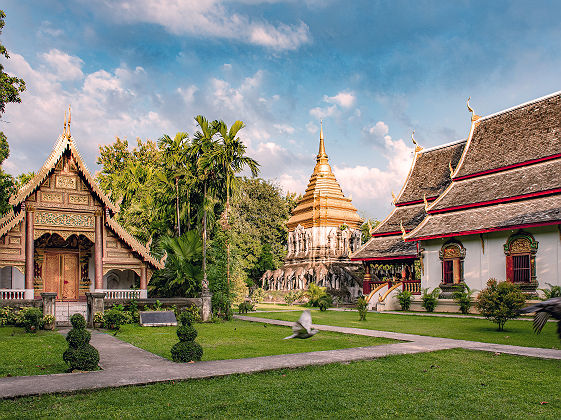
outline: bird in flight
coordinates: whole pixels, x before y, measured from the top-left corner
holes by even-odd
[[[535,332],[539,334],[550,317],[552,317],[558,320],[557,332],[561,340],[561,297],[555,297],[520,310],[520,313],[530,313],[535,312],[533,323],[533,328]]]
[[[291,336],[285,337],[285,339],[289,339],[296,338],[305,339],[311,337],[319,332],[317,329],[312,329],[312,319],[310,310],[305,310],[301,315],[298,321],[296,321],[292,327],[293,333]]]

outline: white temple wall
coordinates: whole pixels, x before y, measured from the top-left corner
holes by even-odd
[[[506,259],[504,251],[504,245],[509,237],[519,230],[512,230],[487,233],[483,234],[483,246],[480,235],[457,236],[455,239],[461,242],[466,251],[464,262],[464,279],[470,288],[480,290],[484,289],[488,280],[493,277],[502,282],[506,277]],[[538,243],[538,249],[536,255],[536,277],[540,288],[547,288],[546,283],[561,286],[560,276],[561,272],[561,237],[557,226],[546,226],[529,229],[524,229],[524,231],[532,234]],[[442,267],[439,252],[444,244],[452,238],[445,238],[421,242],[425,250],[423,254],[424,273],[421,274],[422,288],[433,289],[439,286],[442,280]]]

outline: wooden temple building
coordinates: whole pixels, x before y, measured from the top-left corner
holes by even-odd
[[[352,260],[361,262],[366,266],[362,292],[378,303],[400,290],[442,289],[441,298],[449,298],[457,283],[464,282],[472,289],[482,290],[490,278],[516,283],[531,296],[550,285],[561,285],[561,126],[561,91],[481,118],[467,105],[472,114],[469,134],[466,140],[426,150],[417,147],[411,169],[401,192],[394,200],[395,208],[389,216],[372,231],[372,238],[359,250],[350,256]]]
[[[345,197],[331,169],[325,149],[323,131],[321,127],[319,149],[314,170],[304,195],[299,202],[287,224],[288,230],[288,251],[283,267],[274,271],[267,271],[262,278],[262,287],[267,290],[306,290],[311,282],[326,288],[332,293],[348,299],[354,298],[362,292],[361,265],[350,260],[349,255],[361,246],[361,229],[362,221],[350,198]]]
[[[27,300],[40,299],[40,292],[55,292],[59,301],[82,301],[86,299],[85,292],[105,292],[108,299],[146,298],[147,286],[154,271],[163,267],[162,263],[152,257],[148,249],[127,232],[115,219],[120,209],[99,187],[87,169],[70,134],[70,121],[62,133],[47,160],[33,178],[10,198],[11,210],[0,219],[0,299]]]

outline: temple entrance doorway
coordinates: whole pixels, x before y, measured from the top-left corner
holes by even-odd
[[[57,300],[72,301],[78,300],[79,282],[79,259],[78,253],[48,251],[45,254],[45,266],[46,272],[44,278],[44,292],[57,292]]]

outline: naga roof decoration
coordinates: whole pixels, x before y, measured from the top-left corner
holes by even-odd
[[[69,150],[74,158],[78,169],[88,185],[101,201],[106,206],[114,213],[118,213],[120,209],[117,205],[113,203],[97,184],[87,168],[79,152],[76,147],[72,137],[66,132],[59,137],[51,153],[37,174],[16,193],[10,197],[9,204],[15,206],[20,204],[42,184],[49,175],[65,152]]]
[[[469,138],[460,160],[453,174],[453,181],[443,193],[429,206],[427,216],[405,239],[409,241],[468,234],[540,225],[561,223],[561,180],[557,175],[561,170],[561,91],[473,121]]]
[[[320,134],[320,139],[319,152],[316,159],[317,163],[311,176],[306,190],[304,195],[292,213],[292,215],[287,223],[288,229],[291,231],[301,224],[304,228],[315,226],[332,226],[337,227],[345,224],[354,229],[359,229],[362,223],[362,219],[358,215],[357,210],[353,205],[351,199],[344,196],[342,190],[333,173],[329,164],[328,157],[325,151],[323,132],[321,127]]]
[[[451,181],[449,168],[449,164],[457,164],[466,143],[465,139],[429,149],[416,150],[410,170],[403,186],[398,196],[394,198],[395,209],[371,232],[372,237],[365,245],[351,256],[351,260],[390,260],[404,258],[415,258],[417,254],[416,243],[404,242],[403,231],[410,232],[423,220],[426,214],[426,207],[429,201],[434,201],[437,196],[444,191]]]
[[[24,211],[20,211],[16,214],[12,209],[0,219],[0,239],[7,233],[15,226],[24,219],[25,213]]]

